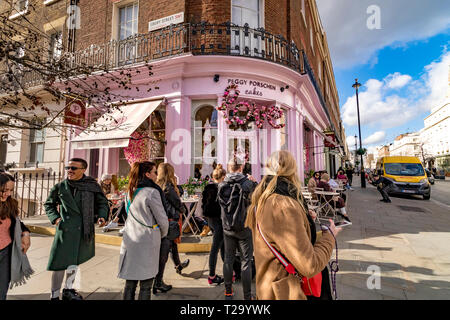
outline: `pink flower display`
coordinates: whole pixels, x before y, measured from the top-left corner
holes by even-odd
[[[222,111],[226,123],[230,126],[237,127],[242,126],[249,122],[255,122],[258,129],[262,129],[266,120],[274,129],[282,129],[286,124],[278,123],[276,122],[283,117],[283,110],[276,106],[267,107],[265,106],[259,106],[254,103],[243,101],[237,102],[240,92],[237,85],[231,83],[225,90],[221,105],[217,107],[217,110]],[[242,118],[238,116],[239,111],[246,112],[246,116]]]
[[[141,132],[135,131],[131,136],[135,139],[130,139],[128,147],[124,148],[124,153],[125,157],[131,166],[134,162],[144,161],[148,160],[150,156],[149,145],[149,139],[145,138],[146,134]]]

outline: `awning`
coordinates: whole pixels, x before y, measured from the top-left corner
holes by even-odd
[[[157,100],[121,106],[121,107],[110,114],[101,117],[87,129],[81,133],[71,141],[74,149],[116,148],[127,147],[132,134],[151,114],[164,100]]]

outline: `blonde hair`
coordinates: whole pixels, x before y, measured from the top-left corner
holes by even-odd
[[[267,173],[252,194],[251,204],[249,208],[245,225],[255,230],[256,224],[256,216],[262,212],[266,201],[275,191],[277,184],[278,177],[283,177],[295,186],[296,190],[296,198],[303,210],[303,201],[301,193],[301,183],[297,171],[297,165],[295,159],[291,153],[282,149],[281,151],[277,151],[271,154],[267,161],[266,167]]]
[[[245,163],[240,159],[237,157],[235,156],[229,160],[227,164],[227,168],[229,172],[237,172],[243,167]]]
[[[156,183],[161,187],[163,191],[165,191],[169,183],[172,184],[179,197],[180,194],[177,186],[177,182],[176,180],[174,167],[171,164],[167,163],[162,163],[158,166],[157,173],[157,178]]]
[[[226,175],[226,171],[223,168],[222,164],[218,164],[212,174],[212,178],[215,180],[219,180]]]
[[[325,173],[321,175],[321,180],[328,181],[330,180],[330,176],[326,173]]]

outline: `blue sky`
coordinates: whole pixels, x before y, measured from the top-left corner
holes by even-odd
[[[351,87],[356,77],[363,86],[359,89],[359,99],[362,122],[362,129],[363,146],[372,149],[376,146],[392,142],[396,136],[402,133],[417,131],[423,128],[423,119],[430,114],[430,110],[441,103],[448,91],[448,73],[450,61],[450,1],[394,0],[317,0],[323,26],[327,35],[340,101],[341,113],[347,137],[358,135],[355,90]],[[368,8],[375,4],[379,9],[380,29],[369,29],[367,22],[373,12],[368,13]],[[347,142],[350,148],[354,148],[354,140],[349,138]]]

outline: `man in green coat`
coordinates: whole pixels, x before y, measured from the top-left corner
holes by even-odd
[[[52,224],[56,226],[56,232],[50,254],[47,270],[53,271],[52,278],[51,299],[59,300],[60,291],[65,273],[66,277],[65,288],[62,295],[63,300],[82,300],[81,296],[72,288],[78,266],[92,258],[95,254],[95,221],[100,224],[104,224],[109,212],[108,202],[100,186],[94,178],[83,175],[87,168],[87,163],[84,159],[72,158],[66,168],[68,178],[53,187],[45,204],[46,213]]]

